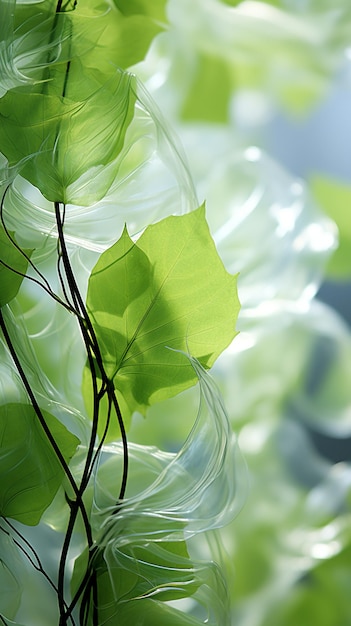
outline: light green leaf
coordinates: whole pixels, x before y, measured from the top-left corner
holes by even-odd
[[[84,4],[79,2],[72,16],[75,34],[75,47],[80,47],[79,31],[89,38],[92,44],[88,53],[84,56],[86,65],[110,75],[112,66],[125,69],[143,60],[153,39],[164,27],[166,21],[165,14],[165,0],[154,0],[150,2],[146,0],[116,0],[112,2],[89,0],[92,11],[92,18],[88,24],[85,18],[87,0]]]
[[[196,66],[195,75],[191,84],[185,100],[182,106],[181,116],[186,120],[202,120],[215,123],[224,123],[228,122],[229,106],[232,88],[231,84],[230,65],[224,60],[214,56],[199,54]]]
[[[112,172],[106,167],[116,159],[123,145],[126,131],[134,113],[135,94],[131,87],[132,75],[121,72],[115,72],[114,78],[103,85],[94,77],[85,75],[79,63],[71,64],[71,72],[74,79],[73,95],[77,99],[63,98],[57,95],[36,93],[28,94],[10,90],[0,101],[0,143],[2,152],[12,165],[27,159],[21,173],[40,190],[47,199],[54,201],[73,202],[77,200],[76,181],[88,173],[93,180],[99,175],[103,180],[97,191],[89,190],[86,199],[83,192],[88,181],[82,181],[83,197],[79,199],[84,203],[99,199],[108,189],[116,172],[116,167]]]
[[[351,241],[351,186],[334,179],[315,175],[311,179],[310,183],[313,194],[321,207],[336,223],[339,231],[339,244],[337,249],[331,258],[327,267],[327,273],[329,277],[334,279],[345,280],[351,278],[351,257],[350,253]]]
[[[167,0],[154,0],[151,2],[148,0],[113,0],[118,9],[125,15],[130,15],[137,14],[147,16],[157,20],[164,21],[166,20],[166,14],[165,10],[167,2]]]
[[[235,324],[239,309],[235,277],[226,272],[210,235],[203,206],[184,216],[171,216],[147,228],[136,243],[131,240],[126,230],[116,244],[102,254],[92,272],[88,285],[87,307],[98,339],[107,373],[114,383],[118,396],[124,399],[124,417],[136,410],[145,413],[147,406],[172,396],[196,383],[197,376],[190,362],[178,351],[183,351],[196,357],[204,367],[209,368],[236,335]],[[85,395],[89,395],[89,380],[86,372],[83,385]]]
[[[12,300],[16,295],[19,289],[23,279],[23,275],[26,273],[28,264],[27,260],[10,240],[1,224],[0,226],[0,308]],[[29,257],[31,254],[31,249],[22,251]],[[14,240],[14,235],[11,231],[10,235]]]
[[[0,485],[0,515],[12,518],[29,525],[36,525],[39,521],[42,514],[52,501],[64,477],[64,471],[55,454],[31,405],[16,403],[11,403],[0,406],[0,474],[2,478]],[[52,414],[42,411],[44,418],[67,463],[73,455],[79,442],[78,438],[71,433]]]

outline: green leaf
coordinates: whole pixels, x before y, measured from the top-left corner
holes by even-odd
[[[12,300],[16,296],[28,267],[28,262],[24,255],[19,251],[9,238],[3,227],[0,224],[0,308]],[[22,250],[29,257],[33,250]],[[10,237],[14,238],[14,233],[10,232]]]
[[[351,186],[334,179],[315,175],[311,178],[310,185],[315,198],[324,211],[335,221],[339,231],[339,243],[338,247],[332,256],[327,267],[327,274],[330,278],[342,280],[348,280],[351,276],[351,257],[350,253],[351,241]]]
[[[98,340],[107,374],[113,380],[118,397],[123,397],[124,418],[136,410],[145,413],[147,406],[177,394],[197,382],[197,375],[188,359],[179,350],[196,357],[204,367],[209,368],[236,335],[235,324],[239,309],[235,277],[227,273],[212,240],[205,217],[204,206],[182,216],[171,216],[147,228],[137,242],[133,243],[125,229],[119,241],[102,254],[91,274],[88,287],[87,306]],[[89,396],[89,378],[86,370],[83,383],[85,396]]]
[[[186,120],[202,120],[217,123],[224,123],[228,122],[229,108],[229,103],[232,91],[231,86],[231,79],[229,65],[225,60],[217,57],[205,55],[199,55],[197,61],[196,72],[185,100],[182,106],[181,116]]]
[[[184,613],[164,605],[163,602],[191,596],[198,588],[201,582],[197,571],[193,569],[184,540],[179,542],[149,542],[144,545],[136,545],[131,548],[127,546],[125,550],[113,550],[112,563],[106,554],[97,556],[94,561],[95,570],[97,575],[100,623],[114,625],[117,615],[119,624],[136,623],[128,621],[134,616],[138,618],[138,623],[147,624],[201,624]],[[72,582],[73,594],[85,574],[87,563],[87,549],[75,560]],[[154,600],[147,599],[149,595],[154,595]],[[91,616],[88,624],[92,624]],[[145,621],[140,622],[141,616]],[[204,567],[202,563],[201,574]]]
[[[64,471],[55,454],[31,405],[16,403],[11,403],[0,406],[0,474],[2,478],[0,485],[0,515],[12,518],[29,525],[36,525],[39,521],[42,514],[52,501],[62,482],[64,475]],[[54,416],[42,410],[46,422],[67,463],[73,455],[80,441],[71,433]]]
[[[124,18],[115,24],[114,30],[110,29],[111,41],[110,49],[113,56],[118,62],[119,67],[127,68],[143,60],[153,39],[162,29],[160,25],[150,18],[139,15],[131,15]]]
[[[160,19],[163,15],[164,2],[156,2],[153,8],[142,2],[120,9],[107,1],[87,0],[72,7],[67,5],[57,18],[53,3],[40,3],[40,8],[26,3],[15,8],[13,32],[13,49],[21,52],[18,59],[22,72],[16,71],[17,58],[5,58],[6,79],[3,90],[10,89],[0,100],[0,149],[11,165],[22,164],[21,174],[39,189],[48,200],[77,204],[89,205],[99,200],[105,195],[117,174],[119,164],[115,162],[124,144],[126,131],[134,115],[136,96],[133,86],[134,78],[123,70],[143,59],[153,38],[162,28]]]
[[[104,623],[104,626],[115,626],[117,619],[120,626],[130,626],[130,624],[137,624],[141,626],[198,626],[203,625],[203,620],[195,618],[177,609],[157,601],[149,599],[137,599],[109,607],[109,615]]]
[[[46,198],[53,201],[72,202],[80,200],[85,204],[98,199],[105,194],[116,174],[116,169],[106,167],[114,161],[120,152],[124,142],[125,134],[134,113],[135,95],[131,87],[133,79],[131,75],[123,72],[115,73],[113,78],[102,85],[95,77],[85,75],[80,63],[71,64],[71,75],[75,78],[72,96],[75,100],[51,94],[33,93],[29,94],[14,90],[7,93],[0,101],[0,143],[2,152],[12,165],[27,159],[21,173],[41,191]]]
[[[112,3],[90,0],[91,5],[96,5],[94,19],[90,20],[91,25],[85,24],[85,4],[81,7],[79,2],[73,16],[76,32],[75,45],[79,47],[79,28],[84,34],[88,27],[91,44],[89,53],[85,55],[86,66],[95,68],[99,71],[110,73],[112,66],[125,69],[143,60],[154,37],[163,30],[166,21],[165,12],[165,0],[116,0]],[[97,27],[99,31],[99,37],[95,35]]]
[[[151,2],[148,0],[114,0],[114,3],[119,10],[125,15],[130,15],[137,14],[147,16],[157,20],[164,21],[166,20],[166,14],[165,10],[166,6],[166,0],[154,0]]]

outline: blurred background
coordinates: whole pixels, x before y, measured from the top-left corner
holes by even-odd
[[[351,140],[351,5],[349,0],[274,0],[270,1],[168,0],[167,9],[169,28],[156,38],[145,61],[133,69],[151,93],[162,114],[181,140],[200,202],[206,198],[208,222],[227,270],[239,273],[239,294],[242,304],[238,336],[214,367],[213,374],[223,394],[230,420],[248,464],[250,487],[247,503],[233,523],[221,531],[222,560],[229,582],[232,622],[237,626],[349,626],[351,622],[350,578],[351,568],[350,492],[351,480],[351,305]],[[162,425],[161,411],[151,410],[152,437],[162,446],[171,446],[185,434],[188,426],[179,419],[172,435]],[[132,433],[136,440],[145,441],[147,429],[137,422]]]

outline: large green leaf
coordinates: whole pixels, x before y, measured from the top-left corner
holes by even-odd
[[[12,300],[16,295],[23,280],[23,276],[27,270],[28,262],[24,255],[20,252],[9,238],[1,224],[0,226],[0,308]],[[24,253],[29,257],[32,250],[24,250]],[[14,239],[14,233],[9,233],[10,237]]]
[[[239,308],[236,286],[236,277],[227,273],[217,252],[206,222],[204,207],[183,216],[171,216],[147,228],[135,244],[125,230],[116,244],[102,254],[92,272],[88,285],[87,306],[98,340],[107,374],[113,381],[118,396],[123,398],[124,418],[136,410],[144,414],[147,406],[172,396],[197,382],[197,376],[190,362],[180,351],[189,353],[197,358],[204,367],[211,367],[217,357],[236,335],[235,324]],[[83,384],[85,395],[89,396],[89,378],[86,371]]]
[[[1,477],[0,488],[0,515],[12,518],[29,525],[36,525],[39,521],[42,514],[52,501],[64,477],[64,471],[31,405],[16,403],[11,403],[0,406],[0,473]],[[43,411],[44,418],[67,463],[73,455],[80,441],[71,433],[52,415]]]

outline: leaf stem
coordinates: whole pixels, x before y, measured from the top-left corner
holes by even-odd
[[[74,312],[71,306],[62,300],[52,289],[47,279],[34,264],[31,259],[17,243],[9,231],[5,222],[3,213],[5,197],[11,186],[11,182],[6,188],[1,199],[0,206],[0,221],[6,235],[11,243],[24,258],[34,271],[41,279],[43,283],[39,280],[33,277],[16,270],[0,259],[1,264],[12,272],[37,284],[53,298],[57,302],[70,312]]]
[[[82,497],[82,493],[75,480],[66,462],[60,449],[47,424],[25,373],[21,364],[10,336],[4,319],[2,310],[0,307],[0,326],[6,343],[12,358],[16,366],[23,384],[26,390],[32,405],[40,423],[70,483],[75,495],[76,499],[73,507],[71,504],[71,518],[73,509],[75,521],[79,510],[81,513],[89,547],[93,546],[93,540],[91,528],[87,513]],[[64,585],[63,583],[64,577],[61,570],[61,576],[58,581],[58,598],[61,620],[60,624],[67,624],[66,613],[66,604],[64,600]],[[64,560],[66,561],[68,550],[65,549],[64,556]]]
[[[59,260],[62,260],[69,293],[77,317],[87,354],[93,390],[93,404],[92,429],[80,487],[80,492],[82,496],[88,484],[94,467],[106,436],[110,419],[112,405],[115,409],[121,433],[123,445],[123,471],[119,496],[119,502],[124,498],[128,474],[128,445],[125,427],[112,380],[107,377],[98,341],[88,313],[77,284],[71,264],[64,235],[64,225],[66,208],[64,204],[61,210],[60,202],[54,202],[58,237],[58,248]],[[91,565],[96,551],[90,550],[87,572],[66,613],[65,618],[70,614],[81,595],[80,620],[81,626],[87,623],[89,615],[90,598],[92,592],[92,615],[93,625],[98,624],[98,605],[96,572]],[[64,572],[70,543],[76,519],[76,512],[72,509],[69,523],[61,556],[59,572],[60,587],[63,591]],[[105,394],[107,394],[108,402],[108,411],[105,430],[97,449],[95,447],[100,411],[100,404]],[[61,283],[67,300],[68,294],[65,287],[64,279],[58,264]],[[98,389],[97,380],[96,362],[102,381],[100,390]],[[66,622],[62,621],[59,626],[63,626]]]
[[[25,537],[21,534],[17,528],[10,523],[8,519],[4,517],[3,519],[10,528],[14,534],[16,534],[19,538],[25,545],[25,547],[8,531],[0,525],[0,530],[10,537],[18,548],[20,549],[27,558],[33,567],[44,576],[44,577],[57,594],[59,593],[58,588],[45,570],[37,553],[33,547]],[[75,622],[72,615],[70,618],[71,620],[72,626],[75,626]],[[66,602],[64,606],[68,609]],[[32,557],[30,552],[32,552]],[[26,547],[29,549],[28,551]]]

